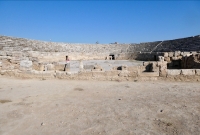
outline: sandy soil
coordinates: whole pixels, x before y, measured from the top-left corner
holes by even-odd
[[[64,135],[74,135],[79,134],[83,135],[96,134],[121,135],[155,135],[199,135],[200,131],[200,83],[160,82],[123,82],[89,81],[46,80],[26,80],[1,77],[0,80],[0,134],[7,135],[53,135],[57,134]]]

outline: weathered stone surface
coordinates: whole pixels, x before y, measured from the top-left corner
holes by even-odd
[[[169,57],[173,57],[174,56],[174,52],[170,52],[168,53]]]
[[[32,48],[28,47],[25,47],[25,49],[24,47],[22,51],[32,51]]]
[[[120,77],[128,77],[129,75],[129,71],[125,70],[122,70],[119,74]]]
[[[14,64],[16,64],[20,63],[21,59],[20,61],[20,58],[15,58],[15,57],[11,59],[10,62]]]
[[[162,56],[158,56],[158,61],[162,61],[163,62],[164,61],[164,57]]]
[[[128,70],[128,66],[126,65],[122,65],[121,68],[123,70]]]
[[[177,57],[172,57],[172,60],[179,60],[179,58]]]
[[[12,56],[15,57],[22,57],[22,52],[12,52]]]
[[[170,56],[169,55],[168,52],[165,52],[163,56],[166,57]]]
[[[150,64],[150,62],[143,62],[143,66],[146,66]]]
[[[93,67],[92,71],[103,71],[102,67],[99,65],[94,65],[94,69]]]
[[[196,69],[195,72],[196,70],[196,75],[199,75],[200,77],[200,69]]]
[[[152,77],[159,76],[159,72],[143,72],[138,75],[140,76]]]
[[[182,69],[181,72],[182,75],[195,75],[195,69]]]
[[[186,56],[191,53],[189,52],[183,52],[183,56]]]
[[[175,69],[171,69],[169,70],[168,68],[167,73],[167,75],[173,75],[171,76],[176,75],[180,75],[181,74],[181,70]]]
[[[3,50],[6,51],[13,51],[13,47],[3,47]]]
[[[171,62],[170,57],[164,57],[164,60],[168,62]]]
[[[46,67],[47,67],[47,71],[54,70],[55,70],[54,65],[52,64],[47,64]]]
[[[130,60],[135,59],[147,61],[149,62],[144,62],[143,67],[131,68],[127,66],[119,66],[123,64],[121,63],[112,69],[117,70],[116,71],[110,72],[103,72],[101,65],[93,66],[88,66],[88,67],[81,65],[80,70],[84,68],[91,69],[96,72],[92,72],[93,76],[91,77],[100,78],[106,76],[107,78],[112,77],[121,77],[125,80],[125,77],[132,77],[144,72],[145,70],[145,75],[150,76],[159,73],[160,76],[165,76],[168,74],[166,65],[162,63],[161,64],[157,63],[151,62],[152,61],[160,60],[162,62],[167,61],[169,68],[179,68],[183,67],[193,69],[191,68],[198,69],[200,66],[200,56],[189,56],[190,55],[198,53],[194,50],[198,50],[200,46],[198,43],[200,39],[195,37],[191,38],[187,38],[160,42],[154,42],[135,44],[100,44],[96,45],[92,44],[79,44],[61,43],[47,42],[17,38],[2,36],[0,36],[0,59],[2,63],[2,68],[11,70],[16,69],[26,70],[25,71],[35,69],[35,70],[46,71],[52,70],[53,71],[58,70],[63,71],[65,65],[58,62],[63,62],[66,55],[71,56],[70,60],[89,60],[87,59],[96,60],[105,60],[105,56],[114,55],[116,59],[122,59],[120,60],[128,59]],[[182,74],[185,75],[192,75],[195,73],[184,70]],[[23,61],[33,61],[32,66],[27,63],[24,66],[21,62]],[[79,77],[88,78],[88,76],[80,73]],[[180,74],[173,71],[169,71],[169,74]],[[63,72],[65,78],[71,76]],[[105,67],[105,70],[112,68],[109,64],[109,67]],[[186,59],[181,57],[184,55],[188,55]],[[32,72],[26,72],[30,77]],[[182,65],[182,63],[186,63],[187,66]],[[176,51],[178,50],[184,51],[185,52]],[[91,74],[91,72],[84,74]],[[79,66],[76,67],[76,71]],[[113,76],[107,76],[113,74]],[[171,59],[175,61],[171,61]],[[106,65],[102,65],[103,67]]]
[[[0,51],[0,56],[6,56],[6,52],[4,51]]]
[[[175,51],[174,56],[175,57],[177,57],[181,55],[181,52],[179,51]]]
[[[20,70],[32,70],[32,61],[25,60],[21,60],[23,61],[20,61]]]

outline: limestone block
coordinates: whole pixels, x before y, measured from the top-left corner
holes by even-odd
[[[12,56],[15,57],[22,57],[22,52],[12,52]]]
[[[164,61],[164,57],[162,56],[158,56],[158,61],[162,61],[163,62]]]
[[[170,56],[169,55],[166,51],[163,56],[166,57]]]
[[[21,60],[23,61],[20,61],[20,70],[32,70],[32,61],[25,60]]]
[[[90,72],[92,73],[92,77],[105,77],[105,72],[100,72],[102,71],[98,72],[99,71],[95,72]]]
[[[195,69],[182,69],[181,72],[182,75],[195,75]]]
[[[128,77],[129,75],[129,71],[125,70],[122,70],[118,75],[118,76],[123,77]]]
[[[129,71],[129,72],[128,76],[131,77],[137,77],[138,75],[138,71]]]
[[[180,56],[181,52],[179,51],[175,51],[174,56],[175,57],[176,57]]]
[[[113,70],[111,71],[105,71],[105,76],[119,76],[117,75],[121,72],[117,70]]]
[[[0,51],[0,56],[6,56],[6,52],[4,51]]]
[[[94,68],[94,65],[84,65],[84,68],[85,70],[90,69],[90,70]]]
[[[65,65],[60,63],[57,63],[55,65],[54,64],[55,70],[64,71],[64,69]]]
[[[93,73],[91,72],[85,72],[83,71],[82,73],[82,71],[78,73],[78,76],[81,77],[92,77],[93,75]]]
[[[3,47],[3,50],[6,51],[13,51],[13,47]]]
[[[179,60],[179,58],[177,57],[172,57],[172,60]]]
[[[180,52],[182,53],[179,55],[183,56],[184,52]]]
[[[5,42],[2,42],[1,40],[0,45],[5,45]]]
[[[174,56],[174,52],[170,52],[168,53],[169,57],[173,57]]]
[[[2,62],[0,60],[0,68],[2,66]]]
[[[164,60],[168,62],[171,62],[170,57],[164,57]]]
[[[53,71],[43,71],[42,74],[43,77],[53,77],[55,72]]]
[[[20,60],[29,60],[29,58],[27,57],[20,57]]]
[[[186,56],[191,53],[189,52],[183,52],[183,56]]]
[[[4,60],[8,61],[12,59],[12,57],[8,56],[0,56],[0,60]]]
[[[13,70],[14,68],[15,67],[11,64],[9,63],[2,63],[2,65],[1,69],[4,70]]]
[[[178,56],[179,61],[181,59],[182,59],[183,56]]]
[[[25,47],[25,49],[24,47],[22,51],[32,51],[32,48],[28,47]]]
[[[20,61],[20,58],[13,57],[10,61],[11,63],[16,64],[20,63],[21,59]]]
[[[167,70],[167,75],[173,75],[171,76],[176,75],[180,75],[181,74],[181,70],[176,69],[170,70],[172,69],[168,70],[170,69]]]
[[[84,67],[82,59],[79,64],[79,67],[80,71],[83,71]]]
[[[192,51],[192,52],[189,53],[191,54],[197,54],[197,52],[196,51]]]
[[[187,57],[191,56],[193,54],[186,54]]]
[[[163,62],[157,62],[157,66],[160,67],[166,67],[167,69],[167,62],[165,61]]]
[[[142,72],[142,74],[141,72],[139,76],[142,76],[145,77],[143,76],[148,77],[152,77],[159,76],[159,72]]]
[[[200,75],[200,69],[196,69],[196,75]]]
[[[47,67],[47,71],[54,70],[55,69],[53,64],[47,64],[46,67]]]
[[[166,77],[167,73],[167,68],[165,67],[160,66],[159,76]]]
[[[143,62],[143,66],[146,66],[150,64],[150,62]]]
[[[7,51],[6,54],[8,56],[12,56],[12,51]]]
[[[94,71],[103,71],[102,67],[99,65],[95,65],[93,69],[91,70]]]
[[[123,70],[128,70],[128,66],[126,65],[122,65],[121,68]]]

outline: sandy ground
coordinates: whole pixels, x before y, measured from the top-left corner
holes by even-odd
[[[174,135],[199,135],[200,131],[200,83],[160,82],[123,82],[89,81],[46,80],[26,80],[1,77],[0,82],[0,135],[53,135],[57,134],[62,135],[86,135],[93,134],[122,135]]]

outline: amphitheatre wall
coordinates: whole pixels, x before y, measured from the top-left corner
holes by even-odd
[[[58,56],[64,54],[62,53],[75,55],[80,54],[84,59],[85,55],[87,59],[100,59],[105,58],[106,55],[113,54],[118,55],[115,57],[119,57],[119,59],[129,59],[133,58],[133,59],[137,58],[137,55],[141,53],[146,53],[168,52],[172,52],[179,51],[183,52],[200,51],[200,37],[199,35],[197,36],[177,39],[171,40],[162,41],[150,42],[135,44],[86,44],[80,43],[82,44],[74,43],[63,43],[49,42],[33,40],[21,38],[17,38],[5,36],[0,36],[0,51],[9,52],[19,52],[17,51],[24,52],[30,52],[32,51],[37,52],[42,52],[41,55],[44,56],[52,56],[50,55],[55,54]],[[87,58],[89,54],[91,58]],[[75,58],[73,59],[77,59],[79,58]]]
[[[189,76],[190,79],[200,80],[200,53],[200,35],[191,37],[179,39],[163,41],[150,42],[135,44],[95,44],[61,43],[40,41],[4,36],[0,36],[0,74],[21,77],[34,77],[39,78],[43,77],[52,78],[83,79],[112,80],[118,80],[119,78],[122,80],[133,80],[137,78],[149,77],[154,79],[158,77],[171,78],[184,78]],[[63,72],[64,65],[59,63],[66,60],[64,59],[67,54],[71,60],[113,60],[111,59],[120,60],[133,60],[150,61],[148,62],[144,62],[142,66],[130,67],[123,65],[117,67],[113,67],[111,71],[104,71],[100,65],[86,65],[92,67],[91,71],[83,71],[76,74],[72,74],[69,72]]]

